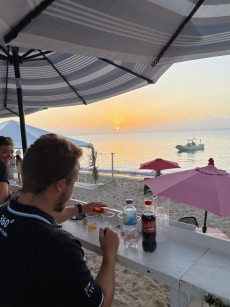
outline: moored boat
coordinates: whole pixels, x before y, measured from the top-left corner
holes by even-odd
[[[201,139],[199,144],[197,144],[195,142],[195,138],[188,140],[187,144],[185,145],[178,145],[174,148],[177,148],[179,152],[184,151],[189,151],[204,150],[204,145],[205,144],[201,143]]]

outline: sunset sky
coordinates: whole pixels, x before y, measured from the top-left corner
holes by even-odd
[[[158,81],[155,85],[149,85],[144,88],[109,99],[94,103],[90,105],[52,109],[47,110],[26,116],[26,124],[33,125],[40,128],[67,135],[116,132],[116,133],[164,130],[187,130],[218,128],[230,128],[230,56],[223,56],[216,58],[192,61],[184,63],[174,64]],[[0,122],[7,120],[2,118]]]

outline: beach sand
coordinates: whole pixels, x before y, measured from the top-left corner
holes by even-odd
[[[166,307],[170,305],[169,288],[165,285],[159,283],[146,276],[132,270],[117,263],[116,266],[116,276],[115,297],[112,307],[123,306]],[[87,202],[98,201],[103,202],[108,205],[116,208],[122,210],[124,204],[126,199],[132,198],[135,206],[139,212],[142,212],[144,205],[144,198],[152,195],[151,191],[148,191],[146,196],[143,192],[145,186],[140,181],[141,179],[118,177],[104,176],[100,174],[99,179],[104,185],[94,190],[92,190],[81,188],[75,188],[72,198]],[[189,216],[195,216],[197,219],[200,226],[202,228],[204,217],[204,211],[191,206],[175,202],[170,202],[170,219],[177,220],[182,217]],[[208,212],[208,227],[217,227],[223,231],[226,235],[230,237],[230,218],[221,218]],[[85,249],[85,254],[87,263],[93,275],[95,276],[99,269],[101,262],[101,256]],[[79,181],[83,182],[92,183],[92,179],[91,174],[81,172],[80,175]],[[119,244],[123,244],[122,240]]]

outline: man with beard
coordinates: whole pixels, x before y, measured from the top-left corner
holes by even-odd
[[[103,254],[102,264],[95,279],[91,275],[84,259],[84,253],[78,240],[70,234],[62,230],[56,223],[53,215],[60,215],[63,221],[62,211],[65,217],[79,213],[92,211],[94,206],[102,206],[102,203],[92,203],[72,208],[70,214],[65,207],[73,192],[74,184],[78,178],[80,166],[79,160],[82,155],[82,149],[70,142],[54,134],[41,136],[27,151],[24,157],[22,169],[23,186],[22,191],[18,197],[0,208],[0,261],[1,265],[0,284],[0,307],[7,307],[12,306],[23,307],[40,306],[45,307],[70,306],[111,306],[114,294],[115,280],[114,274],[115,260],[119,244],[118,234],[108,228],[99,230],[99,239]]]
[[[13,158],[14,150],[14,145],[13,140],[9,137],[0,136],[0,205],[7,201],[10,195],[9,188],[8,189],[9,183],[9,173],[7,165],[10,164],[11,159]]]

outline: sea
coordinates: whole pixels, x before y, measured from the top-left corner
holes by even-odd
[[[209,158],[214,158],[216,168],[225,170],[230,173],[230,129],[220,129],[216,130],[172,131],[162,131],[131,133],[123,133],[105,134],[73,135],[70,137],[87,142],[92,143],[97,153],[97,158],[96,163],[99,173],[117,176],[142,177],[154,175],[152,170],[139,170],[140,164],[159,158],[164,159],[178,163],[181,169],[175,169],[163,170],[163,174],[171,173],[176,171],[192,169],[199,167],[207,166]],[[196,143],[202,142],[204,145],[204,150],[189,152],[180,152],[174,147],[179,144],[184,145],[194,137]],[[81,162],[81,170],[86,171],[90,170],[90,161],[91,149],[84,149],[84,156]]]

